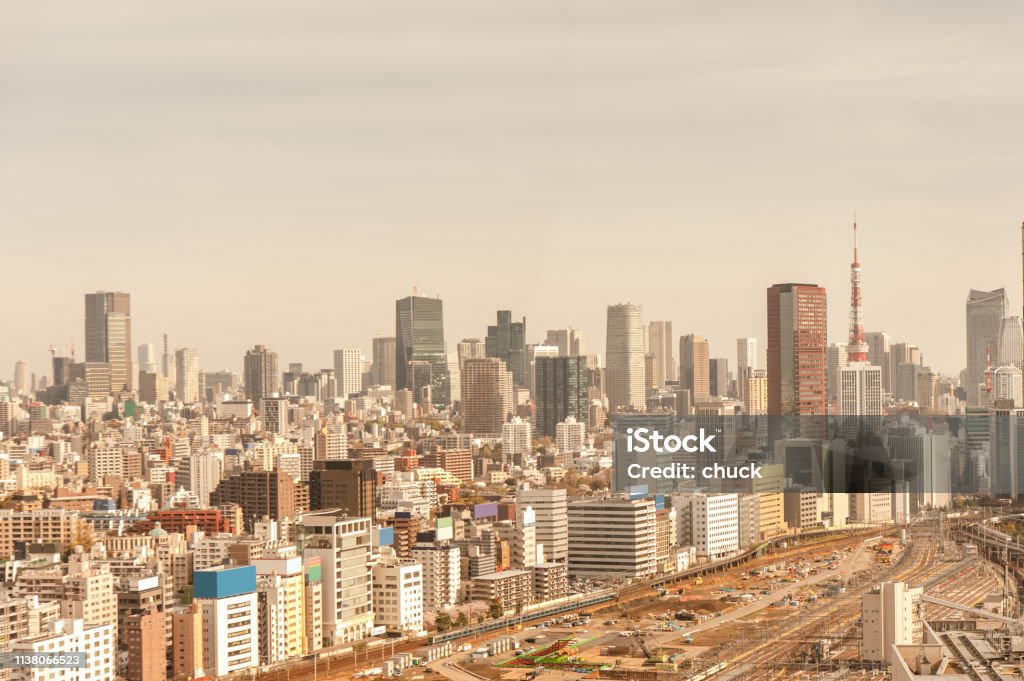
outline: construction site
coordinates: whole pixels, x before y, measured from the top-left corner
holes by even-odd
[[[677,679],[907,679],[924,678],[1001,680],[1019,678],[1024,651],[1019,624],[1021,574],[1001,537],[1002,554],[986,550],[986,545],[968,541],[979,528],[938,517],[875,536],[843,537],[807,545],[789,545],[720,572],[624,594],[616,601],[538,622],[529,622],[504,634],[516,640],[503,654],[489,655],[481,638],[468,651],[411,678],[436,678],[437,673],[452,679],[552,679],[597,678],[645,681],[673,681]]]

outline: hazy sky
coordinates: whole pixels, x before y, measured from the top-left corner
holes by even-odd
[[[928,365],[953,372],[964,366],[964,303],[969,288],[1008,287],[1014,311],[1020,308],[1020,233],[1024,139],[1024,5],[1018,2],[629,2],[596,0],[241,2],[166,3],[6,1],[0,9],[0,242],[6,287],[0,302],[0,377],[21,357],[40,373],[48,371],[47,344],[83,343],[83,293],[99,289],[131,291],[135,342],[154,341],[166,330],[174,347],[198,346],[202,367],[239,369],[245,348],[260,342],[313,369],[330,366],[333,347],[368,346],[374,333],[394,333],[394,300],[412,289],[444,297],[449,350],[462,337],[484,335],[497,307],[527,316],[530,341],[549,328],[572,325],[585,331],[588,351],[603,353],[606,304],[629,301],[643,304],[646,319],[672,319],[675,332],[708,335],[714,355],[735,360],[735,336],[765,336],[765,288],[775,282],[802,281],[825,285],[830,297],[830,340],[846,339],[851,213],[861,222],[866,326],[921,345]]]

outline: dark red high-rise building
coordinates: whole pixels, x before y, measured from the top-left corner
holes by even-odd
[[[827,379],[826,375],[827,313],[825,289],[817,285],[789,283],[774,285],[767,290],[768,333],[767,338],[768,416],[821,417],[822,425],[827,414]]]

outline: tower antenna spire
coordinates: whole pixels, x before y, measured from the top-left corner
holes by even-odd
[[[851,291],[848,348],[847,346],[848,362],[866,362],[868,358],[868,349],[865,338],[862,315],[861,274],[858,249],[858,231],[856,213],[854,211],[853,222],[853,260],[850,273]]]
[[[857,220],[856,211],[854,211],[853,218],[853,235],[854,257],[854,263],[859,263],[858,250],[858,241]]]

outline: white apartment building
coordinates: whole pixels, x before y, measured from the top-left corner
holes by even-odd
[[[505,461],[511,461],[513,456],[530,454],[532,450],[532,424],[519,417],[515,417],[502,425],[502,453]]]
[[[86,666],[82,668],[46,668],[42,667],[11,669],[9,678],[13,681],[114,681],[117,667],[116,650],[116,635],[114,623],[87,625],[80,619],[61,619],[50,624],[48,631],[34,637],[11,641],[10,648],[11,653],[45,653],[52,654],[73,651],[86,651]]]
[[[526,483],[516,491],[516,506],[531,506],[535,520],[535,543],[543,553],[544,561],[565,562],[568,555],[568,517],[567,494],[566,489],[532,488]]]
[[[586,443],[586,425],[577,421],[575,417],[569,416],[564,421],[557,423],[555,427],[556,435],[555,440],[556,446],[562,453],[577,453],[583,451]]]
[[[260,618],[260,652],[261,664],[272,664],[308,653],[308,643],[305,638],[305,587],[302,558],[297,556],[285,557],[272,557],[252,560],[251,564],[257,569],[257,589]]]
[[[655,574],[656,568],[656,508],[653,500],[611,497],[604,499],[587,499],[568,504],[568,564],[570,577],[619,577],[627,579]]]
[[[461,586],[461,559],[459,549],[446,542],[438,543],[421,542],[414,545],[412,551],[412,559],[423,566],[423,600],[425,608],[436,611],[452,607],[458,603]]]
[[[739,526],[738,495],[733,493],[730,494],[704,494],[694,495],[692,522],[693,536],[692,545],[696,547],[697,555],[711,559],[715,559],[727,556],[738,551]]]
[[[261,401],[264,431],[271,434],[278,435],[286,435],[289,429],[288,418],[289,402],[287,398],[274,393],[272,396],[266,397]]]
[[[423,566],[415,561],[390,564],[379,564],[373,568],[373,593],[375,620],[375,625],[386,627],[387,631],[397,633],[404,632],[417,633],[423,630],[423,615],[424,593]]]
[[[727,556],[739,550],[740,525],[739,508],[739,496],[735,493],[711,494],[696,493],[671,495],[669,502],[678,512],[679,544],[683,546],[694,545],[698,558],[715,559]]]
[[[304,557],[320,557],[322,567],[323,619],[324,642],[331,645],[353,642],[368,637],[373,627],[371,543],[371,519],[346,517],[336,510],[325,510],[302,516],[300,528]]]
[[[536,516],[532,508],[528,506],[518,506],[512,544],[512,565],[516,568],[530,568],[537,564],[536,521]]]
[[[251,566],[220,566],[206,570],[197,570],[194,574],[194,601],[199,608],[202,617],[203,665],[206,673],[219,677],[249,669],[259,668],[259,624],[256,576],[256,569]]]

